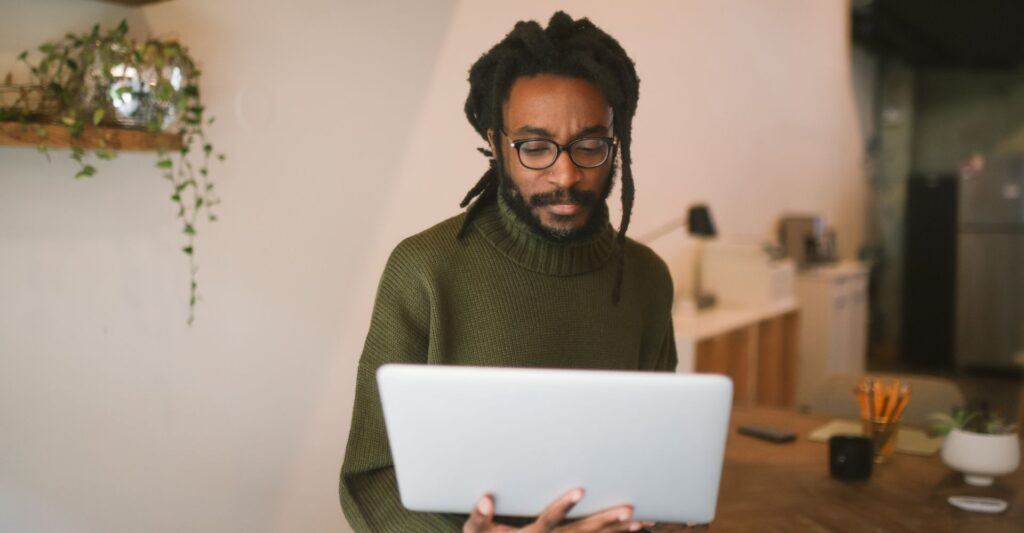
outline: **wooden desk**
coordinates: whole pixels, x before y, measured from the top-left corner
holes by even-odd
[[[1012,475],[997,478],[993,487],[970,487],[963,483],[962,476],[945,466],[938,455],[926,457],[897,454],[887,464],[875,465],[870,479],[863,482],[842,482],[828,476],[828,445],[807,440],[809,431],[830,420],[826,418],[767,408],[736,407],[733,412],[725,457],[716,518],[709,530],[713,532],[923,532],[1024,533],[1024,469],[1019,469]],[[946,497],[959,494],[997,497],[1009,501],[1009,507],[1003,514],[991,515],[962,511],[947,504]],[[775,444],[737,434],[735,430],[739,424],[760,424],[794,431],[800,436],[795,443]]]

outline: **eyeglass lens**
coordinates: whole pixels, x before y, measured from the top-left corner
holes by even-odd
[[[590,168],[602,165],[609,155],[610,146],[605,140],[596,138],[586,138],[577,140],[570,144],[568,150],[570,157],[575,164],[581,167]],[[557,158],[559,152],[558,147],[552,140],[531,140],[520,144],[518,150],[521,163],[525,166],[532,169],[543,169],[552,165]]]

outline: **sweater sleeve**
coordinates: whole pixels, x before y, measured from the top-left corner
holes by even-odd
[[[384,363],[426,363],[429,338],[430,309],[428,289],[422,269],[415,268],[416,263],[402,243],[390,256],[379,286],[370,326],[358,367],[355,399],[348,443],[341,471],[339,490],[342,510],[355,532],[447,532],[460,531],[466,517],[461,515],[422,513],[409,511],[401,504],[376,381],[376,371]]]
[[[648,248],[644,250],[649,253],[651,275],[648,280],[652,285],[650,302],[653,307],[653,315],[652,322],[655,326],[650,340],[646,344],[643,370],[675,372],[678,364],[678,359],[672,311],[674,296],[673,282],[667,266],[664,261]]]
[[[674,328],[671,316],[670,315],[664,337],[661,343],[654,370],[658,371],[675,372],[678,364],[678,358],[674,333]]]

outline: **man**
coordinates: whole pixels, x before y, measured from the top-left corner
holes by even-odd
[[[391,255],[381,279],[369,331],[358,369],[356,399],[340,486],[341,504],[350,523],[359,532],[519,531],[503,524],[515,524],[527,532],[636,531],[647,525],[633,520],[628,506],[611,509],[563,525],[565,515],[583,495],[582,489],[570,490],[536,519],[495,518],[493,502],[486,494],[469,516],[409,512],[400,503],[375,380],[376,368],[385,363],[403,363],[673,371],[677,362],[671,319],[672,285],[665,263],[648,248],[625,238],[633,201],[630,143],[639,82],[633,64],[617,41],[585,19],[574,20],[559,11],[544,29],[535,22],[522,22],[471,67],[465,114],[489,147],[490,167],[461,203],[468,210],[400,243]],[[605,201],[612,188],[617,158],[621,158],[623,215],[617,234],[610,225]]]

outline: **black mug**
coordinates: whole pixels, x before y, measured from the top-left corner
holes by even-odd
[[[830,475],[835,478],[845,480],[864,480],[870,477],[873,464],[873,449],[871,440],[863,436],[837,435],[829,438],[829,455]]]

